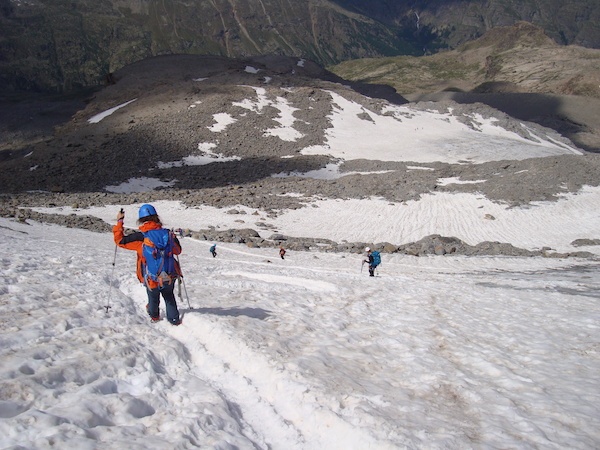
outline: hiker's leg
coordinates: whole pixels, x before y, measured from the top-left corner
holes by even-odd
[[[179,313],[174,293],[175,280],[170,284],[165,284],[161,289],[161,293],[166,305],[166,315],[169,322],[179,322]]]
[[[151,317],[155,318],[159,318],[159,305],[160,293],[158,288],[152,289],[146,288],[148,297],[148,313]]]
[[[374,272],[375,268],[373,266],[369,266],[369,272],[370,276],[374,276]]]

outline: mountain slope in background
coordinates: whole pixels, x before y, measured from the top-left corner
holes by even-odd
[[[334,64],[349,59],[397,55],[417,55],[457,46],[479,36],[493,27],[510,25],[522,19],[537,24],[559,43],[600,47],[599,13],[596,0],[578,0],[571,2],[548,0],[544,2],[503,0],[471,1],[419,1],[403,2],[342,0],[332,1],[300,0],[292,2],[281,0],[206,0],[165,2],[157,0],[140,1],[126,0],[95,1],[37,0],[32,2],[0,0],[0,83],[6,91],[27,90],[62,92],[103,83],[107,75],[131,63],[152,56],[168,54],[205,54],[240,58],[259,55],[274,54],[308,58],[322,65]]]
[[[414,46],[396,35],[395,29],[377,22],[365,16],[350,12],[330,2],[266,0],[224,1],[175,1],[167,3],[155,0],[141,2],[124,0],[101,2],[81,0],[76,3],[62,0],[35,2],[6,2],[0,13],[2,36],[0,41],[1,81],[5,89],[69,91],[80,87],[102,84],[106,75],[136,61],[153,56],[168,54],[196,54],[219,55],[237,58],[265,54],[300,56],[326,64],[351,58],[416,52]]]
[[[526,22],[519,22],[513,26],[497,28],[489,31],[482,37],[467,43],[454,50],[423,57],[401,56],[386,58],[365,58],[347,61],[329,68],[345,79],[387,84],[393,86],[401,95],[449,91],[476,92],[522,92],[587,96],[600,98],[600,50],[586,48],[578,46],[562,46],[557,44],[546,35],[543,30]]]
[[[480,36],[492,28],[512,25],[520,21],[527,21],[543,29],[556,42],[563,45],[571,44],[594,48],[600,47],[600,9],[597,2],[585,0],[575,0],[567,2],[560,0],[490,0],[480,1],[458,0],[413,0],[398,2],[389,1],[333,0],[338,4],[389,25],[399,25],[406,30],[415,30],[413,36],[419,36],[426,51],[436,49],[427,47],[433,43],[430,37],[435,36],[440,43],[449,48],[454,48]]]

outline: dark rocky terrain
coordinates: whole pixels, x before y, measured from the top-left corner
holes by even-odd
[[[363,105],[368,110],[377,111],[390,102],[405,104],[406,100],[387,87],[346,83],[312,63],[294,58],[259,58],[244,60],[182,55],[157,57],[134,64],[115,73],[115,84],[80,98],[47,99],[38,110],[35,102],[21,102],[7,118],[18,114],[29,119],[21,125],[14,120],[9,135],[20,139],[4,139],[0,172],[0,215],[23,219],[44,220],[106,232],[108,225],[100,220],[85,217],[41,215],[24,208],[38,206],[73,206],[78,208],[106,204],[126,204],[163,199],[177,199],[190,206],[204,204],[227,208],[240,204],[264,210],[273,215],[285,209],[306,207],[306,202],[284,193],[301,192],[308,196],[348,199],[375,196],[394,202],[413,200],[430,191],[480,192],[490,199],[516,206],[542,200],[552,200],[562,193],[575,192],[584,185],[597,186],[600,182],[600,156],[592,153],[475,164],[431,163],[436,172],[408,170],[409,162],[348,161],[341,166],[342,171],[387,171],[369,176],[349,176],[333,180],[302,178],[272,178],[273,174],[322,168],[333,160],[327,156],[301,156],[298,151],[307,146],[323,143],[332,106],[329,90]],[[295,114],[304,137],[296,141],[287,141],[263,134],[277,119],[278,110],[268,106],[259,114],[240,114],[234,103],[256,95],[251,86],[261,86],[268,98],[284,95],[287,102],[298,109]],[[386,251],[419,255],[444,253],[543,255],[545,251],[531,252],[495,242],[472,247],[451,238],[433,236],[422,242],[400,246],[393,243],[374,243]],[[189,230],[190,234],[200,238],[245,243],[249,245],[276,245],[284,239],[289,249],[306,249],[314,240],[276,236],[270,240],[260,239],[254,230],[241,231]],[[447,110],[450,105],[457,117],[465,118],[474,113],[497,118],[504,127],[516,129],[517,120],[483,104],[462,105],[446,100],[442,102],[412,104],[412,108]],[[159,162],[177,161],[197,150],[198,142],[216,142],[220,154],[242,159],[208,165],[157,168]],[[143,194],[109,193],[104,188],[140,176],[177,180],[174,186]],[[206,127],[214,123],[214,114],[229,112],[239,120],[218,137]],[[487,179],[486,183],[437,185],[438,177],[459,177],[463,180]],[[333,250],[360,251],[366,243],[328,243],[324,246]],[[134,99],[133,103],[93,124],[88,121],[91,117]],[[556,133],[554,139],[565,140]],[[248,65],[261,71],[248,70]]]
[[[0,90],[15,91],[23,90],[66,93],[81,88],[101,85],[108,75],[134,62],[154,56],[173,54],[213,55],[240,58],[258,55],[275,55],[301,57],[315,61],[324,66],[358,58],[403,55],[422,55],[455,48],[484,34],[493,28],[512,25],[519,21],[527,21],[543,29],[558,44],[600,48],[600,9],[596,0],[539,0],[430,0],[408,1],[370,0],[334,0],[326,1],[304,0],[174,0],[167,2],[159,0],[120,0],[92,1],[40,0],[30,1],[0,0]]]

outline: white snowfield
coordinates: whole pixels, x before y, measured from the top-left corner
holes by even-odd
[[[413,242],[432,234],[456,237],[471,245],[486,241],[510,243],[520,248],[538,250],[547,247],[558,253],[583,251],[600,254],[600,246],[572,246],[574,240],[600,238],[598,225],[600,217],[600,187],[584,187],[579,193],[562,195],[557,201],[535,203],[522,207],[514,207],[489,201],[483,195],[462,193],[440,193],[424,195],[420,200],[394,204],[382,199],[350,199],[346,200],[305,198],[308,206],[300,209],[280,211],[278,217],[270,217],[263,211],[239,205],[231,208],[216,208],[211,206],[187,207],[176,201],[159,201],[154,203],[168,227],[196,230],[206,229],[213,226],[221,230],[255,228],[263,238],[268,238],[276,232],[289,236],[323,238],[341,242],[388,242],[397,245]],[[121,205],[108,205],[83,209],[74,209],[70,207],[34,208],[37,212],[92,215],[112,223]],[[136,217],[140,204],[122,205],[128,217]],[[268,231],[255,227],[257,222],[269,224]],[[231,210],[236,210],[244,214],[226,214]]]
[[[382,115],[369,111],[360,104],[348,100],[336,93],[331,92],[334,111],[330,118],[332,127],[326,130],[327,142],[326,146],[316,146],[303,150],[303,154],[326,154],[347,160],[366,158],[384,161],[408,161],[424,163],[438,161],[451,163],[466,162],[476,163],[501,160],[518,160],[534,157],[540,157],[567,154],[582,154],[575,148],[555,141],[550,138],[537,136],[531,133],[532,140],[527,140],[512,132],[495,125],[495,121],[478,116],[472,117],[473,129],[461,123],[450,113],[440,113],[436,111],[420,111],[407,106],[389,105]],[[366,113],[369,119],[363,118]]]
[[[600,449],[600,260],[578,259],[443,256],[418,258],[386,253],[374,279],[362,265],[364,255],[324,252],[317,247],[305,252],[288,252],[282,261],[276,249],[251,249],[243,245],[218,243],[216,259],[208,251],[213,242],[183,238],[181,261],[185,276],[178,302],[184,323],[176,328],[165,320],[151,325],[145,310],[147,295],[135,276],[135,253],[114,247],[112,235],[0,218],[1,279],[0,376],[0,449],[240,449],[244,450],[487,449]],[[558,252],[581,250],[600,254],[600,246],[573,247],[574,239],[599,239],[600,187],[584,187],[580,192],[563,195],[558,201],[511,209],[475,194],[433,194],[399,205],[380,199],[349,200],[307,199],[307,207],[270,217],[264,212],[237,205],[238,214],[206,206],[191,209],[175,201],[154,203],[166,226],[176,228],[249,228],[262,221],[283,235],[401,244],[432,234],[457,237],[472,245],[486,240],[505,242],[530,250],[547,246]],[[531,157],[578,152],[550,139],[531,143],[482,121],[480,132],[436,114],[400,110],[364,121],[365,109],[332,94],[337,105],[326,145],[305,152],[325,152],[342,159],[363,158],[420,162],[469,160],[474,163],[497,157]],[[281,109],[277,127],[265,131],[282,139],[293,139],[293,112],[285,101],[266,99],[262,90],[251,88],[258,98],[243,102],[245,114],[260,110],[264,102]],[[134,228],[139,204],[73,210],[69,208],[36,208],[42,212],[89,214],[113,223],[121,206],[126,210],[126,226]],[[134,178],[127,184],[110,187],[114,192],[147,191],[160,184]],[[212,130],[222,133],[235,117],[217,116]],[[410,128],[410,141],[401,153],[392,148]],[[220,151],[200,142],[213,163]],[[208,163],[191,156],[180,164]],[[462,180],[440,179],[440,185]],[[340,176],[329,166],[328,176]],[[408,150],[419,144],[418,154]]]
[[[125,449],[213,448],[218,449],[379,449],[553,448],[592,449],[600,445],[600,264],[596,261],[569,259],[486,257],[416,257],[385,255],[375,279],[361,269],[362,255],[290,251],[282,261],[274,249],[250,249],[238,244],[218,243],[216,259],[208,252],[211,242],[182,239],[185,282],[179,304],[184,323],[177,328],[164,321],[152,325],[145,312],[146,294],[134,275],[135,253],[115,248],[111,235],[0,219],[0,244],[3,250],[0,299],[4,311],[0,336],[0,448]]]

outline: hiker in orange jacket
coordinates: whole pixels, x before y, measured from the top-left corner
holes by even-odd
[[[124,234],[124,213],[122,209],[117,215],[117,223],[113,228],[113,235],[115,243],[121,248],[136,251],[137,255],[137,265],[136,273],[139,281],[145,285],[148,297],[147,311],[153,322],[160,321],[159,304],[161,294],[165,302],[167,319],[173,326],[181,323],[178,309],[174,293],[175,281],[181,274],[178,263],[173,256],[181,253],[181,246],[177,238],[173,235],[172,255],[167,256],[172,259],[173,270],[163,279],[154,280],[148,272],[144,250],[144,246],[154,246],[147,234],[153,230],[163,230],[160,219],[152,205],[146,204],[140,207],[138,223],[140,230],[127,235]]]

